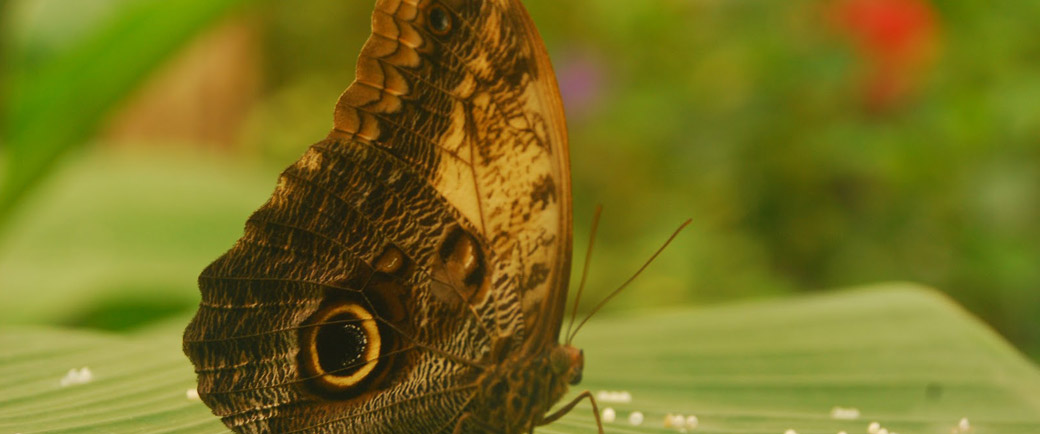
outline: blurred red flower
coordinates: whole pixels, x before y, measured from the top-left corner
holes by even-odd
[[[907,99],[919,85],[923,75],[931,64],[937,52],[939,38],[938,17],[930,0],[837,0],[829,5],[828,14],[833,26],[851,42],[859,57],[863,60],[862,83],[867,109],[884,111]]]

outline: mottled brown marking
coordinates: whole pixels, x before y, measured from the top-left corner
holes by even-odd
[[[545,176],[538,180],[531,193],[531,202],[533,207],[544,209],[548,207],[557,200],[555,183],[553,181],[551,177]]]
[[[527,288],[534,288],[542,284],[548,279],[550,272],[549,268],[544,264],[534,264],[531,269],[532,271],[524,285]]]

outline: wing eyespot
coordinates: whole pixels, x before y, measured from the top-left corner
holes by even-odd
[[[415,331],[407,304],[410,291],[396,276],[411,266],[396,247],[388,246],[371,274],[354,276],[332,281],[329,288],[324,289],[324,302],[300,324],[298,334],[297,371],[303,391],[317,398],[332,401],[348,401],[361,398],[369,391],[381,388],[399,377],[408,375],[408,366],[413,360],[409,345],[410,336],[414,336]],[[394,273],[388,274],[378,270],[380,268]]]
[[[438,36],[445,36],[449,34],[454,27],[454,18],[450,12],[443,6],[439,4],[434,4],[429,9],[426,16],[427,26],[430,32]]]
[[[380,363],[380,356],[382,344],[379,328],[374,316],[364,307],[358,303],[350,301],[340,301],[323,307],[313,314],[301,330],[301,371],[315,386],[329,392],[343,392],[363,382],[374,372]]]
[[[376,272],[392,275],[402,276],[406,274],[408,270],[408,261],[403,252],[397,247],[389,244],[377,258],[374,263],[373,267]]]
[[[456,288],[456,296],[462,297],[465,302],[476,303],[483,299],[488,287],[487,278],[488,271],[484,251],[478,239],[468,232],[460,227],[454,226],[447,231],[447,235],[442,241],[438,252],[440,265],[439,270],[435,272],[435,276]]]

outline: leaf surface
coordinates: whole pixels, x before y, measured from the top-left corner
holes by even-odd
[[[869,422],[877,421],[891,432],[949,434],[961,418],[968,417],[974,433],[1040,433],[1040,372],[1000,337],[937,292],[908,284],[890,284],[823,295],[713,307],[647,311],[620,316],[598,318],[585,327],[575,343],[586,350],[585,387],[595,391],[626,391],[632,402],[600,402],[601,408],[611,407],[619,418],[606,426],[609,433],[677,432],[662,423],[669,412],[699,417],[698,433],[782,433],[789,428],[801,433],[865,433]],[[132,335],[116,335],[40,327],[6,327],[0,334],[0,432],[95,432],[118,433],[155,432],[225,432],[224,428],[200,401],[189,399],[186,392],[195,385],[191,366],[180,350],[180,335],[185,319],[178,319]],[[585,403],[559,422],[538,430],[545,433],[594,433],[590,407]],[[94,376],[89,383],[61,387],[60,381],[70,369],[88,367]],[[833,407],[859,410],[860,417],[854,420],[831,418]],[[640,426],[629,425],[628,416],[638,410],[646,418]]]

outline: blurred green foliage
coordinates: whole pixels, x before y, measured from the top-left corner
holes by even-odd
[[[652,1],[526,0],[527,5],[549,46],[568,106],[574,188],[576,252],[582,252],[594,204],[606,205],[601,237],[597,242],[586,309],[630,274],[685,217],[694,217],[694,226],[609,309],[706,302],[822,289],[886,280],[911,280],[942,288],[1035,357],[1040,357],[1040,135],[1040,40],[1034,36],[1040,2],[992,4],[968,0],[930,1],[935,20],[935,57],[906,74],[915,76],[903,94],[881,107],[869,104],[870,60],[829,17],[836,0],[759,1],[675,0]],[[253,3],[248,10],[262,35],[264,91],[242,127],[238,150],[210,172],[183,175],[213,183],[242,172],[240,180],[270,179],[255,189],[270,192],[277,172],[328,131],[334,100],[351,79],[357,53],[367,34],[372,1],[302,1]],[[86,110],[95,124],[104,110],[90,104],[40,111],[40,122],[11,125],[58,130],[71,146],[90,141],[92,128],[65,129],[60,119]],[[82,24],[77,13],[40,20],[48,25],[21,30],[33,38],[13,39],[20,48]],[[210,210],[238,223],[264,199],[243,207],[195,203],[187,191],[174,197],[194,215]],[[96,74],[71,80],[82,87],[130,88],[144,69],[131,73]],[[26,207],[8,230],[32,224],[38,211],[55,207],[57,188],[40,194],[40,207]],[[178,253],[198,269],[222,250],[207,242]],[[45,244],[22,240],[45,252],[65,249],[60,238]],[[173,285],[179,293],[193,295],[192,275]],[[128,27],[105,44],[143,37]],[[35,163],[9,151],[8,168]],[[256,155],[270,164],[267,176],[256,176]],[[91,249],[118,248],[119,244],[91,239]],[[97,96],[69,89],[66,96],[93,100]],[[124,289],[144,291],[164,282],[141,283]],[[118,56],[101,71],[123,71]],[[147,157],[140,164],[163,165],[164,158]],[[226,241],[238,234],[240,223],[229,227]],[[171,173],[161,183],[176,185],[179,176]],[[130,199],[115,191],[107,203]],[[153,16],[151,26],[177,16]],[[153,6],[162,3],[139,0],[130,3]],[[99,221],[81,224],[109,227],[111,223]],[[4,257],[17,256],[9,242]],[[66,85],[67,73],[53,79]]]
[[[111,110],[155,69],[195,35],[242,0],[218,0],[124,1],[101,0],[93,2],[21,1],[0,7],[17,13],[3,29],[6,60],[0,65],[4,102],[0,122],[5,156],[3,175],[0,179],[0,228],[23,195],[30,191],[63,154],[88,142]]]

